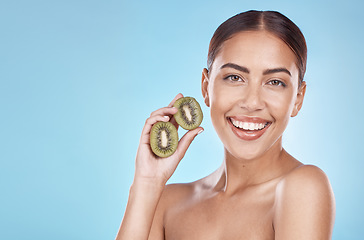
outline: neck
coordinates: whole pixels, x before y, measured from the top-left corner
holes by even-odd
[[[218,179],[215,189],[219,191],[222,191],[228,194],[232,194],[242,189],[269,181],[279,176],[282,170],[282,162],[284,157],[288,155],[282,147],[281,140],[280,138],[273,146],[262,155],[252,159],[242,159],[234,157],[232,154],[225,149],[225,155],[223,163],[218,170]]]

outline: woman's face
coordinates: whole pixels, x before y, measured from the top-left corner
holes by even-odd
[[[275,36],[265,31],[248,31],[238,33],[223,43],[221,48],[214,61],[209,74],[205,68],[203,73],[202,84],[202,90],[206,103],[211,109],[211,118],[214,126],[227,151],[235,157],[243,159],[251,159],[261,156],[273,146],[277,149],[281,149],[281,136],[287,125],[290,117],[296,115],[301,108],[305,90],[305,82],[298,89],[298,69],[296,65],[296,57],[290,48],[281,40]]]

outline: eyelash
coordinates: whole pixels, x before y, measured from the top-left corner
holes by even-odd
[[[286,87],[286,84],[283,82],[279,80],[275,79],[271,80],[267,83],[273,86],[279,86]],[[272,84],[272,82],[275,82],[279,84]]]
[[[225,76],[224,80],[230,80],[232,82],[243,82],[243,79],[240,77],[236,75],[230,75],[226,77]],[[238,78],[238,80],[234,80],[232,79],[233,77],[236,78]]]
[[[224,80],[230,80],[232,82],[243,82],[244,80],[240,77],[237,75],[230,75],[226,77],[225,76]],[[279,80],[275,79],[268,81],[268,84],[274,86],[279,86],[286,87],[286,84],[283,82]],[[233,80],[232,78],[237,78],[237,80]],[[271,84],[274,82],[275,82],[275,84]]]

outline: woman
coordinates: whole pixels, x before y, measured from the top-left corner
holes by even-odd
[[[210,109],[211,119],[216,131],[224,146],[224,158],[221,167],[210,175],[193,183],[164,186],[173,173],[193,139],[204,129],[200,127],[186,133],[181,140],[176,153],[165,159],[157,158],[151,151],[149,145],[149,133],[153,124],[159,121],[168,121],[175,122],[172,116],[177,111],[172,106],[175,100],[183,96],[179,93],[168,106],[157,110],[147,120],[143,130],[137,155],[134,181],[131,187],[125,215],[116,239],[277,239],[281,240],[316,239],[331,239],[335,213],[334,198],[330,184],[325,174],[317,167],[303,164],[287,153],[282,146],[282,136],[290,117],[295,117],[301,108],[307,84],[303,81],[306,65],[307,53],[305,39],[297,26],[282,14],[271,11],[249,11],[237,15],[224,22],[215,32],[210,43],[208,58],[208,69],[204,69],[202,75],[202,92],[205,103]]]

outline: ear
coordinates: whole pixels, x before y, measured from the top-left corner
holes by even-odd
[[[202,78],[201,87],[202,93],[204,100],[205,103],[207,107],[210,107],[209,99],[208,86],[209,82],[208,75],[208,71],[205,67],[202,72]]]
[[[302,106],[306,90],[306,83],[307,82],[303,81],[297,93],[297,96],[295,104],[291,114],[291,117],[295,117],[298,113],[300,110]]]

